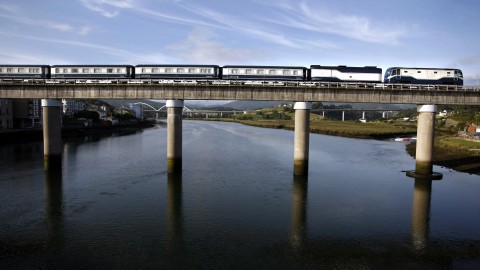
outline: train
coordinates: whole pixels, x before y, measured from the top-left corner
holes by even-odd
[[[463,74],[460,69],[444,68],[425,68],[391,67],[386,69],[384,76],[382,76],[382,69],[375,66],[354,67],[341,65],[335,66],[312,65],[308,68],[301,66],[271,66],[249,65],[198,65],[146,64],[138,65],[15,65],[0,65],[0,81],[24,81],[67,82],[73,81],[94,82],[119,82],[140,83],[150,80],[155,80],[159,82],[163,80],[172,81],[180,80],[195,83],[218,81],[252,82],[256,81],[309,82],[348,82],[406,84],[453,85],[463,86]]]

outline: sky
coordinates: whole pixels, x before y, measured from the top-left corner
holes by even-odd
[[[394,66],[417,67],[458,68],[463,70],[466,85],[478,85],[480,73],[480,0],[414,0],[392,1],[370,0],[40,0],[0,0],[0,64],[159,64],[272,65],[301,66],[320,65],[377,66],[383,69]]]

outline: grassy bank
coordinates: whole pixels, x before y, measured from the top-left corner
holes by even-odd
[[[463,138],[443,135],[435,137],[434,148],[434,164],[455,170],[457,171],[480,175],[480,141],[468,141]],[[412,143],[407,146],[407,151],[410,155],[415,156],[416,144]]]

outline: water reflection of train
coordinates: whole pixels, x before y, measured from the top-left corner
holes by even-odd
[[[391,67],[387,69],[382,81],[382,69],[374,66],[357,67],[341,66],[328,66],[312,65],[308,68],[299,66],[266,66],[232,65],[222,66],[212,65],[80,65],[0,65],[0,80],[21,81],[32,81],[39,80],[49,82],[53,82],[77,80],[96,83],[101,82],[120,82],[139,83],[149,81],[162,83],[171,80],[187,80],[191,83],[206,83],[234,81],[241,83],[247,81],[281,81],[285,82],[292,81],[310,82],[314,84],[320,82],[349,82],[380,83],[419,84],[448,85],[463,85],[463,75],[461,70],[457,69],[431,68],[417,68]]]

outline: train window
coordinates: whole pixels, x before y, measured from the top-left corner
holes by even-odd
[[[291,71],[289,70],[283,70],[283,75],[291,75]]]
[[[7,68],[7,73],[13,73],[13,68]]]
[[[107,68],[107,73],[113,73],[113,69],[109,68]]]
[[[64,68],[63,71],[63,73],[68,73],[68,69]]]
[[[88,68],[84,68],[83,70],[82,68],[82,73],[89,73],[89,69]]]
[[[29,71],[27,72],[32,73],[39,73],[40,69],[39,71],[39,68],[29,68]]]
[[[152,73],[158,73],[159,69],[157,68],[152,68]]]
[[[165,73],[172,73],[173,69],[171,68],[166,68],[165,71]]]
[[[230,74],[238,74],[238,69],[231,69],[230,72]]]
[[[434,71],[434,74],[437,74],[437,71]]]
[[[406,71],[405,69],[404,73],[408,73],[407,69]]]
[[[394,76],[398,75],[397,74],[397,70],[392,70],[392,71],[391,75]]]
[[[452,72],[447,72],[448,75],[452,74],[450,73]]]
[[[94,73],[101,73],[101,70],[99,68],[95,68],[94,71]]]
[[[265,71],[263,70],[257,70],[257,75],[264,75],[265,73]]]
[[[299,71],[298,70],[294,70],[293,73],[295,75],[299,75]]]
[[[421,73],[421,71],[417,71],[417,73]]]
[[[18,68],[18,73],[24,73],[25,72],[25,68]]]
[[[71,73],[78,73],[78,69],[74,68],[71,70]]]
[[[251,69],[246,69],[245,72],[247,74],[253,74],[253,70]]]
[[[3,71],[2,67],[1,69],[0,67],[0,73],[4,72]]]
[[[269,70],[269,75],[275,75],[276,74],[276,70]]]
[[[188,73],[195,73],[195,69],[193,68],[189,68],[188,71]]]
[[[177,73],[184,73],[185,71],[185,69],[183,68],[178,68],[177,71]]]

